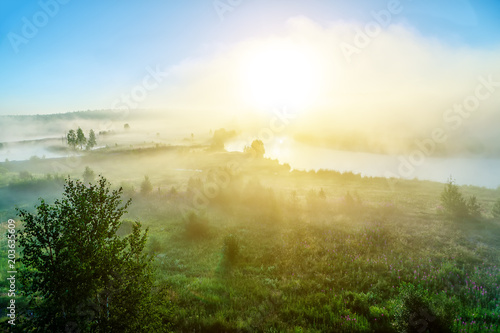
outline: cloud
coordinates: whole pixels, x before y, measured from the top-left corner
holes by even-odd
[[[491,75],[496,81],[500,81],[500,49],[477,49],[452,46],[435,39],[424,38],[413,27],[403,24],[393,24],[368,37],[368,42],[360,48],[356,41],[360,34],[366,34],[364,25],[353,22],[332,22],[327,25],[318,23],[306,17],[296,17],[288,20],[286,32],[270,36],[264,39],[253,39],[221,47],[205,58],[189,59],[171,68],[171,81],[160,94],[150,99],[156,106],[181,109],[188,113],[203,114],[214,121],[224,121],[238,119],[237,124],[243,124],[257,115],[262,117],[264,113],[245,99],[245,85],[242,79],[242,73],[252,52],[268,45],[283,43],[291,44],[314,55],[312,59],[319,70],[317,90],[314,101],[300,112],[300,118],[295,124],[294,131],[313,133],[317,136],[327,136],[334,132],[364,135],[374,141],[378,135],[388,142],[427,136],[437,126],[442,126],[444,112],[474,92],[480,76],[487,77]],[[465,120],[460,132],[472,133],[481,140],[491,139],[498,131],[495,125],[499,119],[500,93],[499,89],[492,97],[482,102],[479,109],[469,118]],[[348,44],[356,47],[357,52],[347,57],[341,46]]]

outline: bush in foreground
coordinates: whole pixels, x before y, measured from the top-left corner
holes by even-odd
[[[96,184],[86,185],[80,181],[68,179],[64,187],[63,198],[50,205],[43,201],[36,208],[36,215],[23,210],[18,211],[25,225],[19,236],[19,242],[23,249],[21,278],[23,290],[36,314],[26,324],[25,331],[46,332],[78,331],[83,332],[121,332],[162,331],[163,324],[155,312],[152,295],[152,272],[150,266],[150,260],[143,252],[147,238],[147,231],[141,232],[141,223],[135,223],[130,234],[122,238],[116,234],[122,223],[121,218],[130,204],[130,200],[123,205],[121,199],[121,189],[110,191],[110,184],[102,176]]]

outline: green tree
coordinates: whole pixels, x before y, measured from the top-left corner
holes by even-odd
[[[101,176],[96,184],[86,185],[79,181],[67,180],[64,189],[63,198],[50,205],[43,200],[36,208],[36,215],[23,210],[18,210],[24,226],[19,235],[19,243],[23,249],[21,279],[24,292],[30,302],[35,314],[26,324],[25,331],[38,332],[125,332],[160,331],[161,321],[154,312],[155,308],[151,294],[152,289],[150,259],[143,252],[147,237],[147,230],[142,233],[139,221],[134,224],[132,233],[122,238],[116,234],[122,223],[121,218],[131,201],[122,204],[121,195],[122,190],[110,190],[110,184]]]
[[[80,127],[77,129],[76,136],[76,142],[80,147],[80,149],[83,149],[83,146],[86,144],[87,140],[84,134],[82,129]]]
[[[477,200],[476,196],[473,195],[468,197],[466,202],[467,210],[468,215],[474,218],[480,218],[481,216],[481,207]]]
[[[95,174],[93,170],[88,166],[86,166],[83,175],[83,179],[84,183],[89,183],[93,182],[95,178]]]
[[[152,191],[153,187],[151,182],[148,176],[145,176],[145,177],[142,183],[141,184],[141,193],[146,194],[150,193]]]
[[[74,149],[76,148],[77,142],[77,137],[76,132],[72,129],[68,131],[67,138],[67,144]]]
[[[96,146],[97,144],[95,132],[94,132],[92,128],[89,133],[89,137],[87,143],[86,149],[89,150]]]
[[[464,217],[468,216],[468,212],[467,205],[466,201],[459,190],[458,186],[456,185],[454,180],[451,177],[446,184],[444,189],[441,195],[441,203],[448,215],[455,217]]]

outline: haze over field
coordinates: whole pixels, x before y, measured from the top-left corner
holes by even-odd
[[[418,168],[427,157],[493,158],[497,164],[500,153],[500,133],[497,128],[500,120],[500,43],[497,35],[496,2],[451,1],[435,4],[431,1],[378,1],[349,3],[319,1],[313,5],[299,1],[270,3],[255,0],[229,4],[219,1],[196,1],[191,5],[171,5],[159,2],[147,7],[132,3],[119,8],[94,2],[83,6],[77,3],[21,6],[8,2],[1,4],[5,19],[1,30],[4,37],[0,51],[4,54],[2,70],[8,79],[0,83],[0,115],[45,114],[93,109],[118,110],[113,117],[125,120],[119,110],[149,109],[155,112],[135,111],[136,127],[152,133],[183,128],[187,129],[180,136],[222,128],[235,129],[240,135],[233,147],[241,150],[250,138],[259,138],[278,112],[293,113],[267,142],[267,146],[278,147],[284,138],[310,146],[338,150],[392,155],[394,163],[386,172],[403,177],[429,177],[421,174],[397,171],[400,164],[399,155]],[[2,118],[0,142],[60,137],[75,123],[50,124]],[[80,122],[80,126],[108,130],[110,125],[89,120]],[[93,17],[93,26],[82,29],[89,14]],[[149,17],[140,24],[130,24],[136,17]],[[275,148],[274,158],[285,155]]]
[[[0,331],[19,332],[420,332],[500,332],[500,2],[491,0],[207,0],[95,1],[43,0],[26,2],[0,1],[0,230],[0,274]]]

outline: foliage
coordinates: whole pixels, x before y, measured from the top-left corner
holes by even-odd
[[[500,227],[496,220],[484,219],[477,223],[450,223],[434,210],[444,184],[432,182],[402,179],[389,191],[386,180],[326,170],[312,171],[289,170],[272,164],[270,160],[249,160],[247,154],[209,154],[186,151],[189,162],[181,166],[198,172],[162,170],[155,174],[155,181],[167,190],[143,196],[138,194],[128,185],[134,203],[117,233],[121,238],[132,234],[133,219],[139,219],[151,229],[147,252],[155,255],[154,265],[158,272],[152,289],[155,296],[153,306],[141,311],[146,317],[154,308],[156,321],[159,325],[172,321],[175,332],[397,332],[394,322],[406,320],[396,305],[411,310],[414,304],[425,304],[425,312],[407,312],[406,323],[412,328],[434,331],[472,332],[499,331],[498,287],[500,283],[498,236]],[[0,187],[0,205],[25,205],[25,201],[14,202],[5,200],[27,191],[37,196],[49,197],[45,187],[32,187],[37,177],[13,192],[14,184],[21,184],[17,173],[21,168],[12,162],[2,180],[10,186]],[[148,159],[131,158],[124,169],[118,169],[115,177],[126,174],[123,184],[141,184]],[[483,188],[463,187],[463,194],[475,194],[478,204],[485,206],[498,197],[498,191]],[[221,172],[210,172],[233,160],[240,162],[238,176],[220,179]],[[226,234],[240,240],[235,261],[229,262],[225,243]],[[83,157],[84,162],[105,170],[105,156],[98,153]],[[189,217],[194,196],[208,194],[203,210]],[[7,289],[2,273],[7,271],[5,263],[0,263],[0,293]],[[219,191],[206,192],[209,183],[217,184]],[[81,313],[95,311],[91,302],[88,308],[82,306]],[[156,153],[150,170],[160,164]],[[43,171],[29,165],[26,170],[39,173]],[[198,156],[207,156],[206,164],[199,163]],[[109,164],[116,169],[116,153]],[[4,307],[6,297],[0,296],[0,306]],[[28,308],[19,303],[19,313]],[[77,177],[82,170],[78,168],[72,171]],[[169,193],[170,186],[177,190]]]
[[[94,181],[95,177],[95,172],[88,166],[86,166],[82,176],[83,176],[83,179],[84,183],[90,183]]]
[[[394,305],[394,326],[398,332],[418,333],[425,332],[436,332],[440,333],[451,332],[452,322],[446,316],[438,317],[429,300],[428,292],[420,286],[416,286],[408,283],[403,283],[399,288],[399,293]]]
[[[236,131],[232,130],[233,131],[227,131],[226,129],[222,128],[223,129],[219,129],[214,132],[212,141],[211,145],[211,149],[214,150],[225,150],[224,146],[226,141],[236,136]]]
[[[19,172],[19,179],[25,181],[25,180],[29,180],[33,179],[33,175],[29,172],[24,170]]]
[[[87,140],[84,134],[82,129],[79,126],[76,133],[76,144],[80,146],[80,149],[83,149],[83,147],[87,142]]]
[[[481,215],[481,207],[477,200],[476,196],[472,195],[467,198],[466,204],[468,215],[474,218],[479,218]]]
[[[263,158],[265,151],[264,143],[260,140],[253,140],[250,147],[246,146],[244,149],[245,154],[246,153],[251,154],[252,157],[259,158]]]
[[[360,206],[361,208],[362,203],[361,199],[357,193],[356,192],[353,196],[348,190],[342,199],[342,200],[340,208],[340,211],[346,213],[350,214],[354,212],[359,212]]]
[[[69,330],[109,332],[113,331],[128,332],[137,332],[148,326],[159,325],[157,320],[148,321],[144,319],[153,309],[149,308],[152,302],[151,293],[152,284],[149,260],[143,253],[148,231],[142,233],[139,221],[134,224],[132,233],[122,239],[115,234],[121,225],[121,218],[131,201],[121,205],[121,190],[110,190],[110,185],[102,176],[95,185],[86,186],[81,182],[68,179],[64,188],[63,198],[50,205],[43,200],[36,208],[36,215],[23,210],[18,210],[25,227],[19,235],[19,243],[23,248],[21,280],[23,284],[23,291],[30,301],[35,313],[29,325],[36,332],[60,332]]]
[[[67,143],[71,148],[75,149],[77,145],[77,136],[75,130],[71,129],[70,129],[67,135],[66,140],[67,138]]]
[[[199,216],[193,212],[189,214],[189,215],[185,224],[186,236],[190,239],[199,239],[209,236],[209,231],[208,220]]]
[[[78,145],[83,151],[84,145],[86,150],[90,150],[97,145],[97,141],[95,133],[92,128],[89,132],[89,138],[87,139],[82,129],[80,127],[76,130],[70,129],[66,137],[67,144],[74,150]]]
[[[238,238],[234,235],[230,234],[225,237],[223,243],[223,255],[226,262],[231,265],[232,264],[236,263],[239,254],[240,248],[240,246]]]
[[[148,194],[152,192],[153,188],[153,186],[148,176],[145,176],[143,181],[141,184],[141,193],[144,194]]]
[[[324,192],[323,188],[321,188],[318,194],[318,195],[320,199],[325,200],[327,196],[326,195],[325,190]]]
[[[471,217],[476,218],[480,217],[481,213],[481,208],[475,196],[471,196],[466,199],[463,196],[455,182],[451,177],[446,184],[444,189],[441,195],[441,203],[444,208],[446,213],[451,217],[456,218],[464,218]]]
[[[89,133],[89,136],[86,147],[87,150],[90,150],[97,145],[96,137],[95,133],[93,129],[91,129]]]

